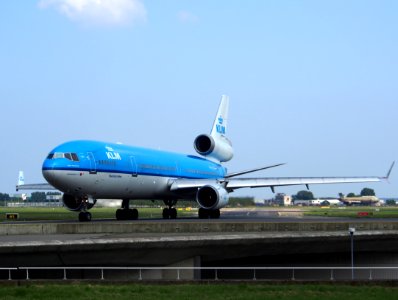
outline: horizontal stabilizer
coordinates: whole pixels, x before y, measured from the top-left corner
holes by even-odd
[[[17,185],[16,187],[16,191],[23,190],[58,190],[51,185],[47,183],[41,183],[39,184],[29,184]]]

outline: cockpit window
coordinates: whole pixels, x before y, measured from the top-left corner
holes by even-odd
[[[53,159],[64,158],[65,158],[65,157],[64,153],[59,152],[55,152],[53,158]]]
[[[70,153],[56,152],[54,153],[50,153],[47,157],[47,159],[56,159],[65,158],[72,161],[79,161],[79,159],[76,153]]]

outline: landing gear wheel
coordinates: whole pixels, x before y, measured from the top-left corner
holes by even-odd
[[[204,208],[199,208],[198,215],[200,219],[208,219],[209,217],[209,210],[203,209]]]
[[[169,219],[170,215],[169,208],[164,208],[162,214],[163,219]]]
[[[86,222],[91,221],[92,217],[90,212],[80,212],[79,215],[79,221],[82,222]]]
[[[132,220],[137,220],[138,218],[138,214],[139,216],[138,211],[137,209],[132,209],[131,212]]]
[[[163,200],[164,204],[168,206],[168,208],[164,208],[162,214],[163,219],[176,219],[177,217],[177,209],[172,207],[175,206],[177,202],[177,200],[173,199],[165,199]]]
[[[210,218],[215,219],[219,219],[220,217],[220,210],[218,209],[214,209],[216,210],[211,210],[210,213]]]
[[[176,219],[177,217],[177,210],[174,208],[164,208],[162,214],[163,219]]]
[[[171,208],[170,210],[169,208],[170,219],[176,219],[177,217],[177,212],[176,208]]]
[[[117,209],[116,214],[116,219],[119,220],[134,220],[138,219],[138,210],[136,209]]]
[[[206,209],[202,208],[199,208],[198,215],[200,219],[207,219],[211,218],[212,219],[216,219],[220,218],[220,211],[219,209],[211,210]]]
[[[117,209],[116,214],[116,219],[119,220],[124,220],[124,211],[121,209]]]

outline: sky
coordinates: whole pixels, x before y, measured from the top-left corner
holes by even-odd
[[[0,5],[0,99],[1,106],[0,192],[13,193],[19,170],[24,170],[26,183],[45,182],[40,170],[43,160],[54,147],[66,141],[80,139],[98,140],[194,154],[193,141],[200,133],[209,133],[222,94],[230,96],[228,137],[233,143],[235,154],[233,160],[225,164],[231,172],[280,163],[287,165],[250,175],[262,177],[319,176],[384,176],[393,161],[398,159],[398,2],[355,0],[312,1],[284,0],[280,1],[140,0],[32,0],[28,1],[3,1]],[[388,183],[331,185],[316,185],[309,187],[316,197],[335,196],[339,193],[359,193],[363,187],[373,188],[379,197],[398,197],[398,171],[395,167]],[[273,195],[270,189],[245,189],[231,195],[269,198]],[[306,187],[277,187],[275,192],[294,193]]]

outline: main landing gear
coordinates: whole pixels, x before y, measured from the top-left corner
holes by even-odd
[[[91,221],[92,217],[91,213],[86,211],[81,211],[79,214],[79,221],[82,222],[87,222]]]
[[[198,215],[200,219],[207,219],[211,218],[212,219],[216,219],[220,218],[220,210],[218,209],[210,210],[202,208],[199,208]]]
[[[164,208],[162,214],[163,219],[176,219],[177,217],[177,212],[176,208],[173,208],[177,202],[177,200],[173,200],[167,199],[168,200],[164,200],[164,204],[168,206],[168,208]]]
[[[122,202],[122,207],[121,209],[117,209],[116,214],[116,219],[119,220],[137,220],[138,218],[138,210],[136,209],[130,209],[129,206],[129,199],[123,199]]]

